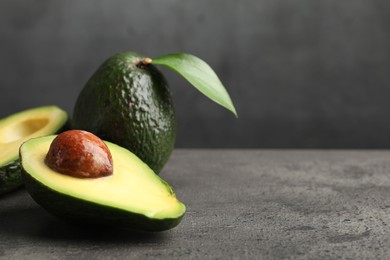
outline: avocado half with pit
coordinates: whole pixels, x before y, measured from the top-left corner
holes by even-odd
[[[113,165],[113,175],[96,179],[80,178],[62,174],[53,170],[46,165],[45,158],[55,136],[48,136],[29,140],[20,147],[21,164],[26,188],[35,201],[48,211],[59,217],[82,224],[97,224],[105,226],[115,226],[146,231],[163,231],[174,227],[179,224],[187,208],[176,197],[170,185],[163,180],[157,175],[142,161],[138,157],[128,150],[112,143],[105,142],[112,155]]]
[[[19,165],[19,148],[22,143],[32,138],[58,133],[62,130],[68,121],[68,117],[65,111],[55,106],[45,106],[23,111],[12,115],[0,120],[0,195],[13,190],[22,185],[23,182]]]

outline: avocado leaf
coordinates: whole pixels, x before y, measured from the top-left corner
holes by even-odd
[[[191,54],[179,53],[172,53],[174,54],[169,54],[152,59],[152,64],[162,65],[174,71],[182,76],[190,83],[202,93],[215,102],[229,110],[237,117],[237,113],[230,97],[228,93],[218,77],[211,67],[203,60]]]

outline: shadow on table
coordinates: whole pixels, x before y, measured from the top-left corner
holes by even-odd
[[[52,240],[101,242],[107,244],[130,243],[157,243],[163,241],[166,236],[166,233],[154,233],[120,229],[93,227],[83,227],[71,224],[56,218],[50,215],[37,205],[23,208],[21,207],[15,207],[5,210],[0,210],[0,234],[10,239],[20,237],[28,237],[41,240]]]

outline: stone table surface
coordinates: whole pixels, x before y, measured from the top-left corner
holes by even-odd
[[[187,212],[179,227],[160,233],[137,233],[126,230],[115,230],[83,229],[53,217],[35,203],[23,188],[0,198],[0,259],[191,259],[390,259],[390,151],[274,150],[192,150],[180,149],[175,151],[161,176],[173,186],[179,199],[187,205]]]

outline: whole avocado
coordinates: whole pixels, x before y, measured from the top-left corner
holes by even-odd
[[[159,173],[169,158],[174,146],[176,135],[175,111],[169,87],[164,77],[154,65],[150,64],[151,60],[134,52],[123,52],[112,56],[101,65],[88,81],[79,95],[75,105],[73,117],[73,128],[85,130],[94,133],[102,139],[115,143],[130,150],[152,168],[155,173]]]

